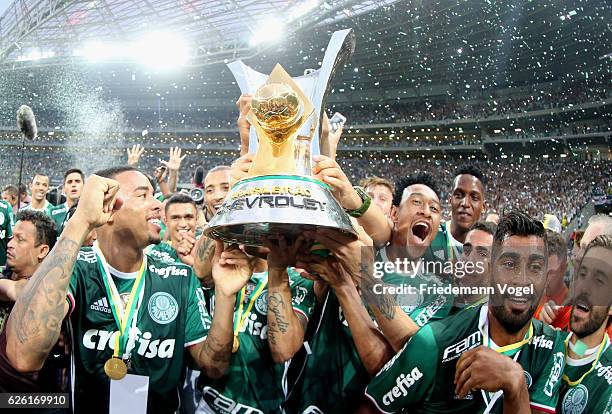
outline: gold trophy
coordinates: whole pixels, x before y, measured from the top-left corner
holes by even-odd
[[[312,85],[309,96],[319,96],[318,107],[312,102],[299,85],[278,63],[271,73],[253,93],[252,106],[246,117],[256,135],[256,145],[250,145],[249,149],[256,147],[255,157],[247,176],[233,185],[223,204],[209,223],[204,234],[229,242],[259,246],[265,237],[279,233],[291,241],[305,230],[326,227],[336,229],[356,239],[357,235],[348,216],[333,196],[327,185],[311,176],[311,153],[318,150],[318,140],[313,143],[313,137],[318,138],[323,100],[328,82],[309,82],[312,78],[301,84]],[[336,58],[333,65],[325,74],[328,81],[340,60]],[[343,31],[342,42],[353,31]]]

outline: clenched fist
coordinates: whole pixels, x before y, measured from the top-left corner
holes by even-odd
[[[78,222],[84,223],[88,225],[90,229],[96,228],[106,224],[116,211],[120,209],[123,203],[122,199],[116,196],[119,190],[119,183],[115,180],[98,176],[94,174],[87,178],[74,216]]]

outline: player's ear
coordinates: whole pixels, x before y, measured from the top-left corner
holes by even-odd
[[[50,250],[48,245],[44,244],[41,244],[41,245],[37,247],[38,252],[37,253],[37,258],[39,263],[41,263],[48,254]]]

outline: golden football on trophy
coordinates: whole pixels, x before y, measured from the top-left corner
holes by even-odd
[[[260,127],[265,131],[266,137],[270,139],[273,144],[280,145],[284,143],[290,136],[300,126],[299,122],[304,112],[304,107],[296,92],[289,85],[282,83],[271,83],[263,86],[257,90],[252,100],[252,110],[259,123]]]

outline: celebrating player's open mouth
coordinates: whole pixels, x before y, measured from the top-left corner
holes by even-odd
[[[573,309],[572,318],[579,320],[588,319],[592,308],[592,306],[588,299],[586,295],[579,295],[574,301],[574,305]]]
[[[412,224],[409,235],[409,244],[412,244],[421,246],[426,244],[431,233],[432,225],[427,221],[423,220],[419,220]]]

